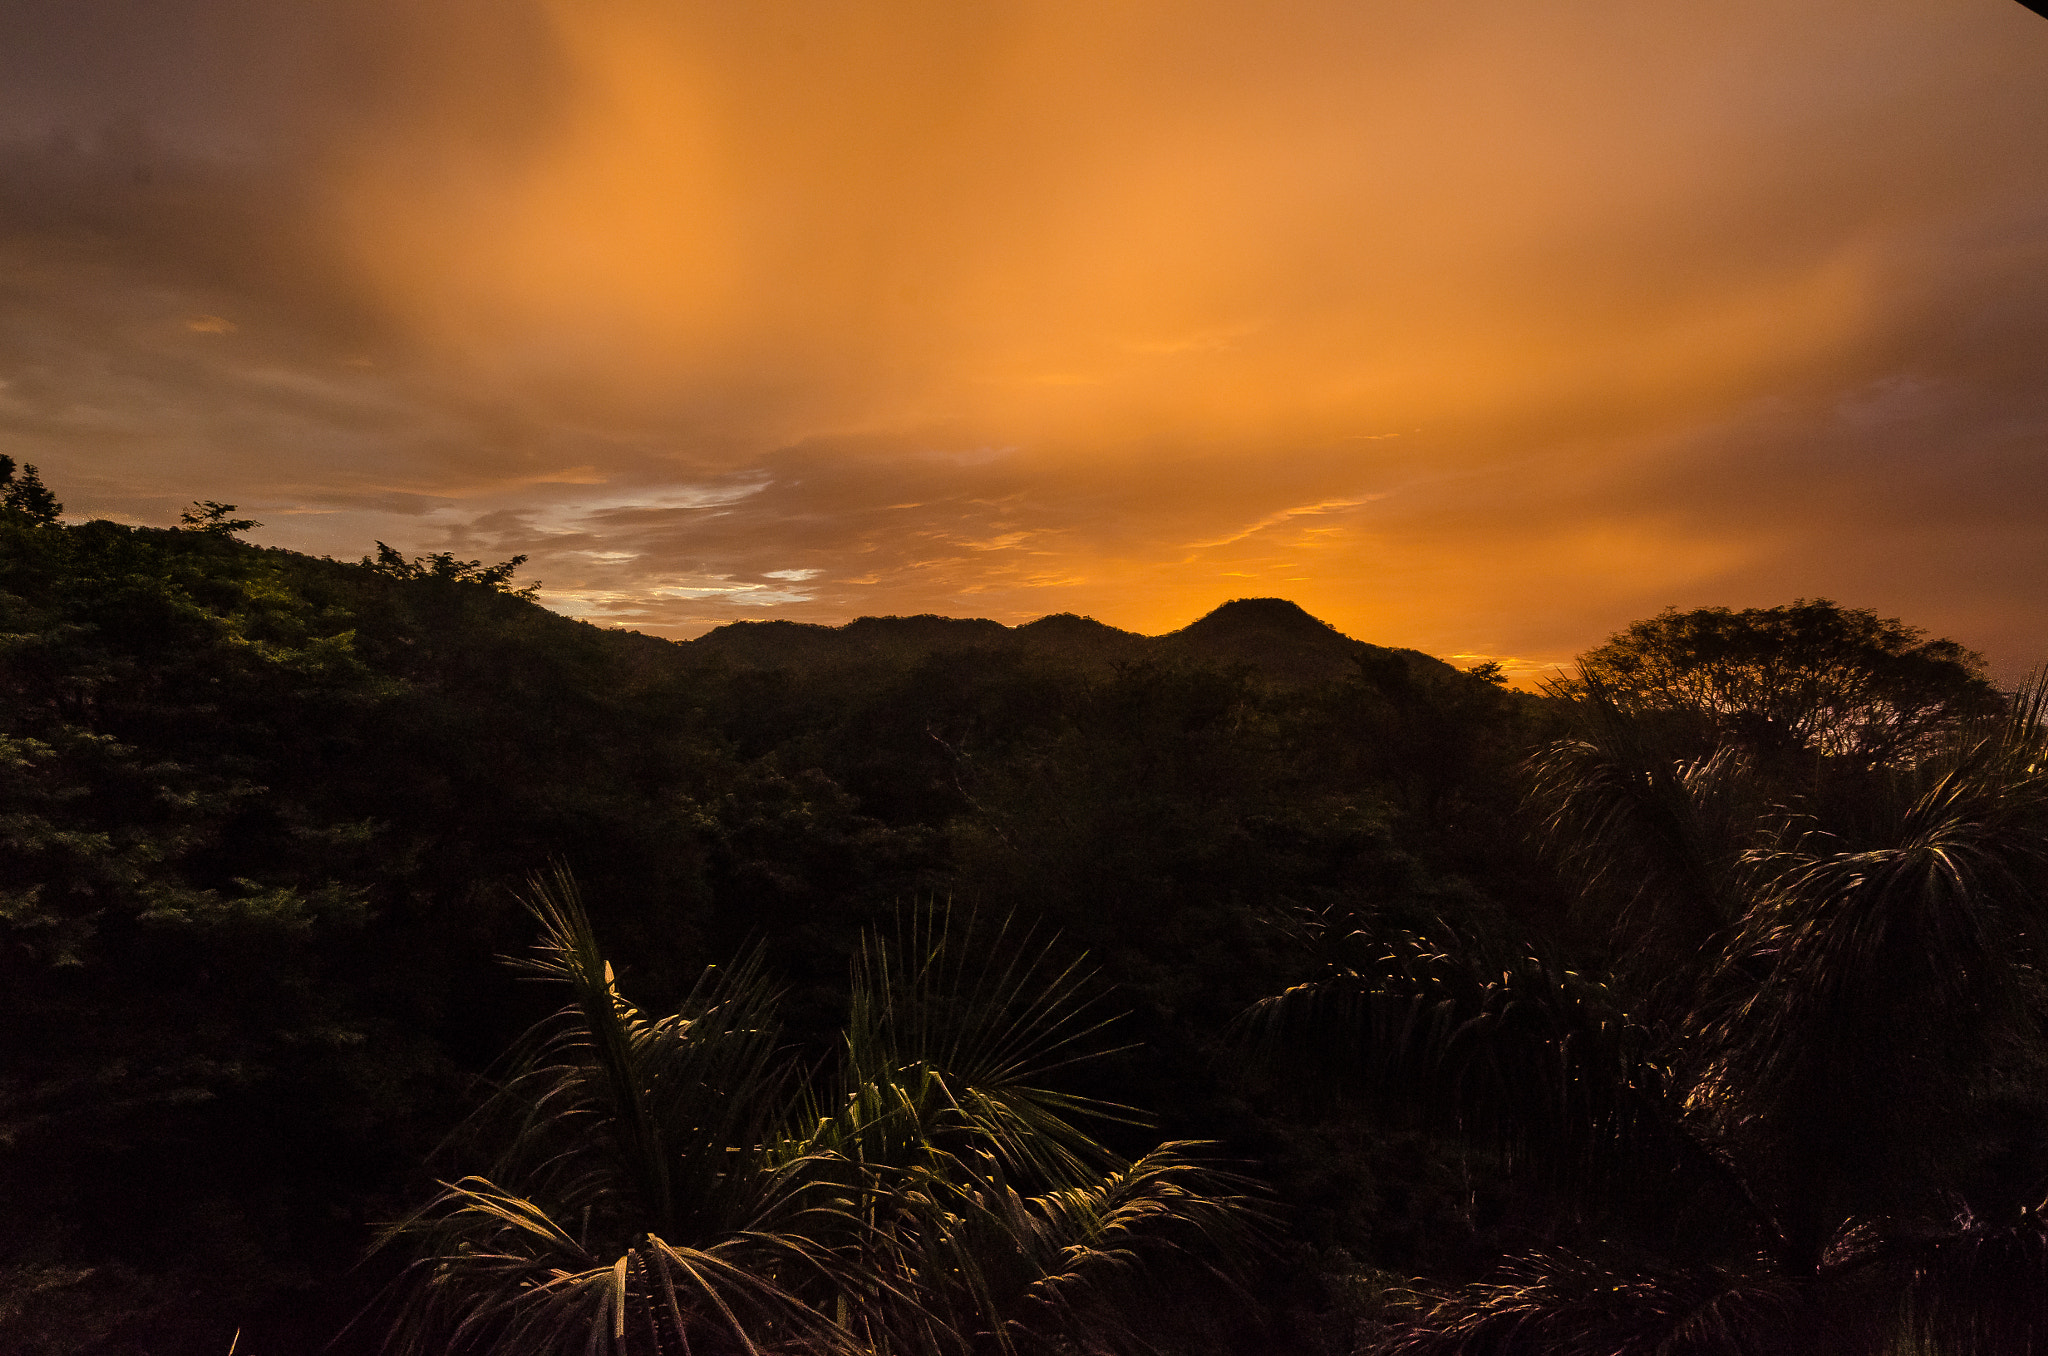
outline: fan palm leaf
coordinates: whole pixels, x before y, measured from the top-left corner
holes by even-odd
[[[646,1232],[627,1243],[585,1237],[580,1220],[559,1220],[530,1198],[505,1191],[483,1178],[470,1178],[454,1183],[403,1227],[430,1252],[401,1312],[392,1345],[399,1352],[660,1352],[667,1346],[708,1346],[712,1349],[818,1351],[848,1348],[844,1334],[807,1305],[798,1293],[806,1279],[843,1280],[844,1268],[791,1229],[738,1231],[703,1247],[680,1246]]]
[[[1188,1156],[1206,1145],[1184,1142],[1165,1144],[1093,1183],[1025,1198],[1009,1191],[1002,1199],[1007,1237],[1030,1281],[1012,1308],[1011,1331],[1040,1345],[1109,1345],[1124,1351],[1159,1350],[1158,1341],[1174,1333],[1165,1308],[1190,1289],[1235,1290],[1234,1273],[1248,1246],[1255,1245],[1264,1216],[1246,1197],[1247,1181]]]
[[[1583,730],[1534,760],[1532,804],[1608,927],[1616,963],[1605,983],[1519,953],[1504,957],[1441,927],[1429,936],[1358,927],[1321,977],[1264,1002],[1250,1018],[1270,1039],[1349,1071],[1361,1085],[1446,1114],[1461,1131],[1505,1151],[1511,1171],[1545,1160],[1592,1188],[1603,1183],[1573,1165],[1606,1162],[1620,1195],[1667,1202],[1671,1182],[1736,1205],[1747,1226],[1702,1242],[1684,1211],[1614,1235],[1615,1216],[1579,1217],[1586,1249],[1531,1251],[1489,1281],[1440,1296],[1382,1348],[1408,1356],[1520,1352],[1615,1354],[1928,1350],[1963,1356],[2048,1349],[2048,1232],[1983,1165],[2023,1161],[2025,1132],[1988,1130],[2018,1114],[2039,1125],[2048,993],[2039,972],[2048,880],[2048,682],[2030,680],[1999,721],[1953,722],[1903,741],[1889,760],[1807,758],[1809,782],[1788,757],[1760,770],[1733,742],[1679,757],[1651,714],[1627,711],[1590,676],[1573,691]],[[1969,1184],[1999,1226],[1983,1225],[1960,1188]]]
[[[881,1272],[918,1278],[917,1305],[882,1302],[867,1320],[905,1347],[951,1341],[1006,1351],[1040,1333],[1047,1314],[1075,1312],[1119,1273],[1141,1274],[1170,1255],[1194,1255],[1198,1240],[1219,1260],[1245,1235],[1253,1212],[1231,1178],[1183,1157],[1184,1146],[1164,1146],[1133,1165],[1102,1144],[1090,1125],[1141,1123],[1134,1109],[1065,1092],[1053,1081],[1062,1071],[1113,1052],[1084,971],[1006,920],[989,927],[932,908],[901,917],[893,938],[871,937],[857,957],[843,1069],[806,1142],[853,1170],[868,1230],[864,1240]],[[1110,1347],[1106,1305],[1094,1304],[1102,1323],[1093,1344]]]
[[[1378,1346],[1379,1356],[1654,1356],[1788,1356],[1822,1349],[1818,1320],[1795,1289],[1769,1272],[1715,1267],[1676,1268],[1614,1263],[1563,1250],[1548,1250],[1517,1258],[1498,1277],[1449,1293],[1426,1307],[1420,1322]]]
[[[1130,1164],[1094,1139],[1085,1122],[1137,1122],[1132,1110],[1061,1091],[1057,1074],[1107,1049],[1083,971],[1004,925],[980,934],[933,909],[909,916],[894,939],[870,938],[855,967],[852,1014],[837,1076],[822,1084],[799,1077],[776,1035],[772,994],[756,958],[706,973],[673,1016],[647,1018],[620,994],[570,880],[562,873],[535,883],[528,902],[543,931],[527,973],[569,989],[570,1001],[520,1043],[503,1084],[475,1117],[466,1144],[492,1147],[487,1171],[456,1179],[386,1236],[417,1250],[390,1344],[403,1356],[419,1353],[879,1353],[939,1356],[1039,1343],[1057,1315],[1093,1312],[1108,1333],[1112,1280],[1223,1255],[1251,1213],[1230,1179],[1168,1146]]]
[[[1536,954],[1488,949],[1444,924],[1433,935],[1367,926],[1349,928],[1322,976],[1255,1003],[1242,1022],[1255,1047],[1268,1061],[1309,1066],[1316,1078],[1422,1112],[1496,1154],[1524,1182],[1547,1182],[1558,1198],[1597,1212],[1602,1202],[1627,1206],[1645,1182],[1659,1182],[1659,1210],[1689,1198],[1739,1232],[1770,1234],[1771,1221],[1715,1148],[1697,1135],[1674,1077],[1668,1031],[1633,1015],[1610,986]]]
[[[2033,1015],[2043,1011],[2042,986],[2034,965],[2048,878],[2048,791],[2037,688],[2025,693],[2002,727],[1966,731],[1919,767],[1896,770],[1879,842],[1870,824],[1859,824],[1860,845],[1815,830],[1756,857],[1761,891],[1696,1000],[1687,1035],[1693,1106],[1768,1179],[1790,1233],[1791,1264],[1810,1271],[1851,1214],[1936,1211],[1956,1153],[1953,1121],[2002,1060],[2040,1064]]]
[[[560,874],[535,883],[527,903],[543,927],[538,955],[520,968],[570,990],[570,1001],[515,1050],[511,1075],[474,1118],[463,1140],[498,1144],[488,1172],[458,1179],[387,1235],[421,1255],[392,1342],[399,1351],[531,1352],[572,1349],[659,1352],[662,1342],[745,1348],[785,1339],[816,1350],[845,1344],[844,1334],[801,1296],[856,1279],[843,1240],[859,1222],[822,1188],[813,1156],[780,1148],[792,1071],[777,1050],[770,992],[755,961],[705,973],[676,1015],[649,1020],[618,993],[571,880]]]
[[[1583,902],[1607,901],[1611,914],[1602,920],[1624,950],[1646,949],[1655,965],[1690,964],[1697,952],[1743,916],[1747,894],[1747,853],[1764,837],[1774,834],[1786,812],[1761,793],[1749,756],[1736,744],[1719,745],[1701,754],[1678,756],[1655,723],[1633,716],[1599,677],[1583,672],[1578,681],[1551,694],[1570,698],[1577,734],[1544,747],[1528,762],[1528,802],[1543,841],[1580,882]]]
[[[908,1134],[934,1150],[965,1136],[996,1157],[1005,1169],[1053,1180],[1090,1175],[1103,1159],[1102,1146],[1082,1128],[1082,1121],[1138,1123],[1135,1110],[1065,1092],[1056,1086],[1057,1074],[1116,1051],[1104,1036],[1112,1021],[1091,998],[1092,975],[1077,961],[1058,961],[1052,943],[1041,943],[1006,919],[989,927],[930,906],[904,912],[891,939],[869,936],[856,956],[845,1048],[845,1094],[851,1115],[842,1128]]]
[[[1960,1356],[2004,1356],[2008,1353],[2032,1354],[2048,1348],[2048,1207],[2044,1201],[2001,1220],[1982,1219],[1964,1210],[1944,1232],[1897,1242],[1877,1274],[1893,1301],[1899,1330],[1922,1349]]]

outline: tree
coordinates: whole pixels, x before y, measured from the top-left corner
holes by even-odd
[[[1578,692],[1579,733],[1538,757],[1533,799],[1606,944],[1587,964],[1498,947],[1441,925],[1407,936],[1367,917],[1339,929],[1325,973],[1261,1004],[1252,1018],[1281,1049],[1442,1117],[1549,1208],[1549,1220],[1493,1279],[1439,1292],[1411,1312],[1383,1350],[1422,1356],[1504,1351],[1617,1352],[1895,1351],[1900,1341],[1952,1352],[2031,1352],[2048,1336],[2048,1243],[2038,1222],[2047,1188],[2048,989],[2039,980],[2048,910],[2048,685],[2030,685],[2002,721],[1945,720],[1868,771],[1851,796],[1802,793],[1737,742],[1674,754],[1665,706],[1624,706],[1607,685],[1588,681]]]
[[[55,525],[62,512],[62,506],[40,479],[37,467],[33,465],[21,465],[18,476],[16,462],[10,457],[0,454],[0,516],[11,517],[36,525]]]
[[[258,521],[231,517],[238,506],[214,501],[195,501],[192,506],[181,513],[180,524],[183,529],[221,536],[228,536],[262,526]]]
[[[477,584],[489,589],[531,599],[541,586],[536,582],[517,590],[510,588],[510,579],[529,557],[521,554],[494,565],[485,565],[481,560],[463,561],[448,552],[431,553],[426,556],[409,559],[393,547],[379,540],[375,558],[365,557],[361,563],[376,572],[400,579],[420,579]]]
[[[1629,627],[1580,659],[1580,679],[1568,689],[1581,694],[1595,688],[1631,715],[1656,717],[1709,746],[1737,743],[1764,757],[1812,752],[1866,767],[1915,752],[1958,722],[1986,714],[1998,705],[1981,656],[1948,639],[1926,640],[1924,631],[1865,609],[1844,608],[1826,599],[1801,600],[1776,608],[1670,610]]]
[[[389,1234],[417,1250],[392,1343],[399,1352],[740,1351],[994,1353],[1065,1346],[1084,1334],[1091,1350],[1143,1350],[1147,1333],[1103,1300],[1151,1272],[1221,1278],[1209,1263],[1244,1229],[1248,1210],[1223,1177],[1168,1144],[1130,1161],[1106,1149],[1083,1124],[1131,1118],[1129,1110],[1057,1090],[1050,1076],[1104,1050],[1080,970],[1052,965],[1049,951],[1000,928],[974,945],[943,914],[919,914],[893,939],[870,938],[858,958],[837,1076],[810,1080],[780,1043],[771,989],[756,959],[708,971],[673,1016],[648,1018],[621,997],[570,880],[536,881],[530,902],[545,939],[528,973],[568,988],[571,1002],[520,1046],[509,1078],[472,1125],[470,1149],[491,1154]]]

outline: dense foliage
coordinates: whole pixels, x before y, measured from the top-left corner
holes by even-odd
[[[1862,609],[1846,609],[1820,598],[1773,609],[1671,611],[1635,624],[1580,659],[1580,686],[1628,713],[1665,728],[1684,727],[1693,751],[1740,743],[1754,756],[1820,754],[1839,764],[1866,768],[1928,752],[1960,721],[1996,711],[1998,698],[1982,675],[1982,660],[1952,640],[1926,638],[1922,631]]]
[[[512,592],[511,569],[440,558],[334,562],[242,544],[231,506],[199,504],[178,530],[56,522],[54,505],[1,517],[0,932],[0,1215],[0,1346],[19,1351],[223,1351],[239,1327],[247,1350],[301,1348],[338,1330],[389,1278],[396,1254],[358,1263],[373,1230],[417,1201],[431,1153],[476,1099],[475,1082],[546,1006],[496,959],[530,945],[531,921],[509,892],[556,861],[580,878],[607,949],[656,1011],[681,1002],[702,967],[763,943],[791,1041],[822,1042],[845,1024],[849,966],[867,932],[902,906],[948,900],[1035,924],[1101,969],[1129,1049],[1074,1073],[1074,1094],[1145,1105],[1168,1138],[1223,1140],[1226,1157],[1277,1151],[1316,1200],[1322,1246],[1373,1191],[1367,1151],[1349,1149],[1333,1195],[1328,1155],[1248,1102],[1232,1077],[1227,1024],[1248,1002],[1294,977],[1302,918],[1347,903],[1488,910],[1471,878],[1520,869],[1496,827],[1508,810],[1512,702],[1483,680],[1339,662],[1348,679],[1278,688],[1243,666],[1182,656],[1101,663],[1069,646],[891,647],[823,667],[742,662],[564,620]],[[1135,1131],[1110,1129],[1113,1151],[1142,1154]]]
[[[532,905],[546,938],[532,972],[569,990],[570,1003],[524,1043],[506,1080],[452,1152],[490,1173],[460,1176],[390,1234],[419,1255],[401,1290],[396,1345],[404,1352],[783,1350],[824,1353],[911,1352],[1152,1351],[1180,1346],[1186,1299],[1230,1282],[1229,1266],[1254,1233],[1259,1212],[1229,1177],[1188,1158],[1189,1145],[1161,1144],[1130,1160],[1103,1145],[1088,1125],[1133,1121],[1131,1109],[1058,1091],[1057,1073],[1106,1053],[1105,1018],[1091,1010],[1087,975],[1008,923],[978,927],[948,910],[910,909],[894,931],[868,937],[854,964],[847,1024],[828,1059],[810,1064],[781,1045],[773,994],[758,964],[708,968],[674,1015],[648,1019],[621,995],[569,879],[535,881]]]
[[[1499,1269],[1460,1287],[1421,1287],[1407,1306],[1391,1306],[1386,1351],[1421,1356],[1527,1349],[1563,1353],[2030,1353],[2048,1344],[2048,1246],[2038,1220],[2048,1188],[2048,992],[2039,975],[2048,916],[2048,691],[2031,685],[2001,711],[1972,672],[1961,672],[1948,699],[1966,714],[1938,723],[1902,713],[1913,734],[1874,756],[1872,741],[1835,738],[1868,718],[1837,698],[1843,722],[1808,726],[1804,745],[1787,748],[1785,730],[1734,720],[1703,741],[1701,721],[1633,710],[1588,666],[1577,685],[1573,735],[1547,743],[1528,768],[1541,829],[1575,888],[1584,971],[1560,965],[1553,945],[1506,952],[1448,927],[1396,937],[1365,919],[1333,939],[1324,975],[1260,1003],[1253,1018],[1272,1046],[1331,1078],[1435,1113],[1523,1181],[1551,1192]],[[1705,687],[1698,716],[1710,727],[1727,713],[1730,685]],[[1828,604],[1798,604],[1762,618],[1773,628]]]
[[[2043,992],[2034,955],[2048,831],[2038,710],[2009,712],[1966,650],[1833,603],[1667,615],[1626,630],[1548,697],[1342,637],[1284,602],[1243,601],[1158,641],[1063,617],[1013,629],[929,617],[735,627],[683,646],[559,618],[517,589],[516,566],[391,551],[351,564],[247,545],[231,504],[198,503],[174,530],[62,521],[50,491],[8,462],[0,471],[0,1181],[0,1350],[107,1355],[333,1349],[474,1348],[787,1349],[1004,1350],[1066,1342],[1164,1350],[1659,1351],[1877,1350],[1909,1330],[1952,1351],[2031,1351],[2048,1165]],[[975,1012],[971,964],[919,968],[948,917],[983,919],[977,965],[1029,933],[1057,1014],[1119,1014],[1083,1058],[989,1065],[925,1018]],[[1142,1258],[1172,1255],[1183,1284],[1145,1290]],[[516,895],[557,870],[579,881],[589,914],[559,887]],[[538,931],[543,985],[519,979]]]

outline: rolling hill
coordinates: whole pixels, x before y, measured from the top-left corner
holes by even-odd
[[[1070,613],[1054,614],[1013,628],[988,619],[955,619],[932,615],[863,617],[838,627],[778,620],[731,623],[679,645],[688,665],[752,669],[827,670],[887,660],[910,661],[956,650],[1012,650],[1095,669],[1148,661],[1249,667],[1277,686],[1298,687],[1340,679],[1356,672],[1359,663],[1399,663],[1412,678],[1451,673],[1452,667],[1419,651],[1378,646],[1346,636],[1289,600],[1250,597],[1227,602],[1185,628],[1152,638]]]

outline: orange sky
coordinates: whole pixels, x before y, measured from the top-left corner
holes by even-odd
[[[2011,0],[1676,0],[1160,2],[829,0],[172,0],[0,6],[0,450],[40,464],[73,513],[164,524],[191,498],[232,500],[266,523],[254,540],[355,557],[374,542],[495,559],[524,551],[552,607],[678,637],[733,618],[933,611],[1016,622],[1063,609],[1158,633],[1235,596],[1286,595],[1356,637],[1538,670],[1667,605],[1764,605],[1816,594],[1898,615],[1986,650],[2008,678],[2048,653],[2048,24]]]

